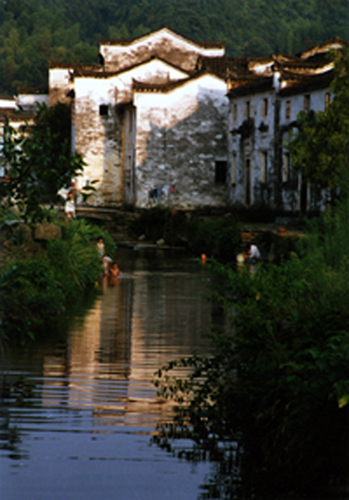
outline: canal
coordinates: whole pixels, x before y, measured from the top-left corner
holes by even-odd
[[[154,372],[167,361],[196,352],[209,353],[209,342],[204,334],[208,332],[213,318],[217,319],[216,307],[206,299],[210,292],[208,285],[215,279],[208,267],[180,254],[161,251],[133,250],[119,250],[118,263],[124,274],[114,287],[106,283],[84,315],[76,316],[72,327],[57,338],[28,349],[9,351],[2,355],[1,371],[3,394],[0,425],[0,499],[5,500],[56,500],[67,499],[170,500],[196,500],[202,493],[202,487],[215,466],[208,461],[190,462],[151,443],[156,426],[171,414],[171,404],[158,398],[152,380]]]

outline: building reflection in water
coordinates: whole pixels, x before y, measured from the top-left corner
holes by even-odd
[[[186,265],[182,262],[180,266],[174,261],[166,265],[151,265],[140,257],[133,262],[123,262],[123,269],[131,269],[113,286],[105,286],[84,320],[76,324],[70,335],[67,348],[64,354],[58,358],[46,357],[44,368],[44,404],[57,404],[57,393],[64,394],[60,403],[78,410],[88,409],[92,414],[95,426],[126,425],[150,427],[157,423],[161,415],[168,414],[170,405],[156,398],[156,391],[151,382],[154,372],[167,361],[196,352],[207,352],[208,344],[201,333],[208,331],[211,322],[212,306],[204,296],[208,291],[205,285],[210,278],[210,273],[188,260]]]

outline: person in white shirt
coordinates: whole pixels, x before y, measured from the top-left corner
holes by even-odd
[[[251,260],[255,260],[255,261],[260,259],[261,255],[259,250],[257,246],[252,244],[251,243],[248,253],[248,259]]]
[[[65,209],[66,219],[68,220],[75,219],[76,215],[75,206],[74,195],[72,192],[68,192],[68,197],[65,204]]]

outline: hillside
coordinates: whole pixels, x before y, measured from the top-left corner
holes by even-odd
[[[49,59],[61,62],[98,62],[98,44],[99,36],[116,39],[133,38],[165,25],[191,39],[201,41],[225,41],[228,55],[265,55],[274,52],[295,53],[309,46],[336,36],[349,40],[349,9],[347,0],[254,0],[168,0],[130,0],[126,3],[121,0],[8,0],[0,3],[0,94],[14,94],[18,85],[46,87],[47,83],[47,68]]]

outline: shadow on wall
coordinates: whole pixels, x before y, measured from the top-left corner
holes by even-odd
[[[177,122],[173,127],[159,126],[150,121],[150,131],[139,133],[137,138],[138,144],[146,144],[142,162],[135,167],[136,185],[136,206],[141,207],[148,207],[158,203],[177,208],[189,209],[210,206],[214,207],[225,206],[226,202],[227,152],[227,122],[228,106],[222,98],[219,102],[206,91],[200,91],[196,98],[196,108],[194,112]],[[162,112],[164,124],[166,122],[166,114],[176,115],[176,110],[173,105],[172,109],[159,109],[159,116]],[[141,111],[138,117],[138,121],[148,119],[145,113]],[[181,103],[175,102],[176,106],[181,107]]]

